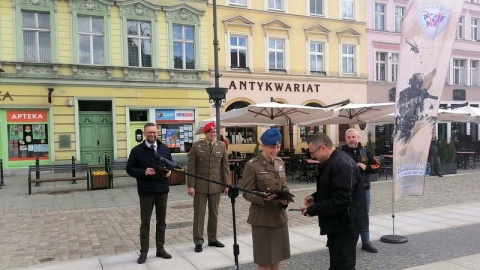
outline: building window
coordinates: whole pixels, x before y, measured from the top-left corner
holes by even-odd
[[[51,62],[51,41],[50,14],[46,13],[31,11],[22,11],[22,27],[23,35],[24,57],[24,61],[29,62],[45,62],[43,63]]]
[[[246,0],[229,0],[229,4],[231,5],[246,6]]]
[[[396,82],[398,77],[398,66],[399,54],[397,53],[392,53],[391,56],[391,82]]]
[[[477,73],[478,73],[477,69],[479,61],[475,61],[473,59],[470,63],[470,80],[469,85],[472,86],[477,86],[478,84],[478,77]]]
[[[99,65],[103,65],[105,61],[104,58],[104,40],[103,21],[103,17],[81,16],[79,15],[77,19],[78,23],[78,34],[79,56],[79,63],[82,64]]]
[[[284,61],[285,41],[282,39],[269,39],[268,44],[268,55],[269,69],[272,70],[285,70]]]
[[[477,18],[471,18],[471,31],[470,36],[472,41],[478,41],[478,27],[479,19]]]
[[[127,34],[128,52],[128,56],[129,66],[146,67],[152,67],[152,50],[151,27],[151,22],[132,20],[127,20]]]
[[[375,3],[375,20],[374,29],[377,30],[385,30],[385,4]]]
[[[395,6],[395,19],[394,32],[400,33],[402,29],[403,20],[405,15],[405,7],[399,6]]]
[[[354,19],[354,0],[342,0],[342,19]]]
[[[284,0],[268,0],[268,9],[278,10],[283,11],[284,9]]]
[[[456,85],[464,85],[465,83],[465,74],[464,70],[465,66],[465,60],[458,59],[454,59],[453,62],[453,84]]]
[[[323,15],[323,0],[309,0],[310,2],[310,14],[315,15]]]
[[[247,37],[243,36],[230,36],[230,54],[231,68],[244,68],[242,69],[248,68],[247,65]]]
[[[342,72],[345,74],[354,74],[355,72],[355,46],[351,45],[342,45]]]
[[[375,76],[376,74],[375,80],[378,81],[386,81],[386,65],[387,53],[383,52],[377,52],[376,55],[376,71]]]
[[[324,44],[320,42],[310,42],[310,72],[323,72],[325,71],[324,66]]]
[[[173,39],[174,61],[174,68],[181,69],[195,69],[195,53],[194,30],[194,26],[180,25],[173,25]]]
[[[464,16],[460,16],[459,22],[457,26],[456,37],[458,39],[463,39],[464,37]]]

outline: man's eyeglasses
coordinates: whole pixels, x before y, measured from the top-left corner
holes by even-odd
[[[145,132],[145,134],[157,134],[157,132]]]
[[[315,151],[310,152],[310,155],[312,155],[318,151],[323,145],[321,145],[314,150]]]

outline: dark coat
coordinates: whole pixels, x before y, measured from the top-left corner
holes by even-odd
[[[153,168],[153,164],[158,164],[158,157],[156,157],[154,151],[146,145],[145,141],[144,141],[132,149],[129,156],[126,167],[126,172],[132,177],[136,178],[137,184],[137,190],[139,195],[145,195],[160,192],[169,192],[169,186],[168,179],[165,177],[157,181],[154,177],[145,175],[145,170],[149,167]],[[157,155],[172,161],[171,150],[157,139]]]
[[[373,174],[377,172],[380,167],[380,162],[373,154],[369,149],[362,146],[359,142],[357,148],[351,148],[345,144],[340,148],[347,153],[356,163],[360,162],[366,165],[366,169],[364,170],[359,168],[364,184],[365,190],[370,190],[370,179],[369,174]],[[361,153],[362,149],[365,149],[365,156],[362,158]]]
[[[439,156],[440,154],[440,144],[438,140],[431,140],[431,142],[429,150],[429,157],[432,156]]]
[[[356,163],[344,152],[338,149],[335,149],[328,160],[319,165],[319,173],[317,179],[317,191],[311,195],[314,199],[314,205],[307,208],[307,214],[311,216],[318,216],[321,235],[330,235],[342,233],[349,231],[358,230],[359,226],[367,223],[368,218],[366,206],[366,201],[363,181]]]

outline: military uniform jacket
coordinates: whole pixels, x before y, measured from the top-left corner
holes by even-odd
[[[270,190],[288,190],[286,179],[285,167],[283,161],[278,157],[275,158],[273,166],[261,153],[259,156],[253,158],[245,164],[243,175],[244,189],[249,190],[253,190],[261,192],[267,192]],[[277,227],[287,223],[288,219],[285,206],[281,205],[278,200],[274,200],[267,202],[261,197],[248,193],[244,192],[243,196],[246,200],[251,202],[248,219],[248,223],[255,226]]]
[[[188,160],[187,172],[190,174],[199,176],[227,184],[230,184],[229,180],[230,178],[230,171],[228,163],[226,148],[224,144],[219,141],[215,141],[212,149],[212,153],[210,153],[208,144],[206,140],[202,140],[193,144],[191,148]],[[225,187],[220,185],[203,180],[192,176],[188,176],[187,181],[188,187],[192,187],[195,188],[195,192],[207,194],[213,194],[222,192]]]

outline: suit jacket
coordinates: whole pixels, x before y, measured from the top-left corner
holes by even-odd
[[[260,154],[259,156],[253,158],[245,164],[243,175],[244,189],[265,192],[269,190],[288,190],[285,169],[283,161],[278,157],[275,158],[274,165],[270,164],[264,156]],[[284,206],[280,204],[278,200],[273,200],[266,203],[263,198],[256,195],[244,192],[243,196],[246,200],[251,202],[248,219],[248,223],[255,226],[277,227],[287,223],[288,219]]]
[[[213,180],[227,184],[230,184],[230,172],[225,145],[219,141],[215,141],[211,154],[206,140],[201,140],[194,143],[190,151],[187,168],[187,172],[190,174],[196,175]],[[220,185],[203,180],[192,176],[187,176],[187,183],[188,187],[194,187],[197,193],[212,194],[222,192],[225,187]]]

